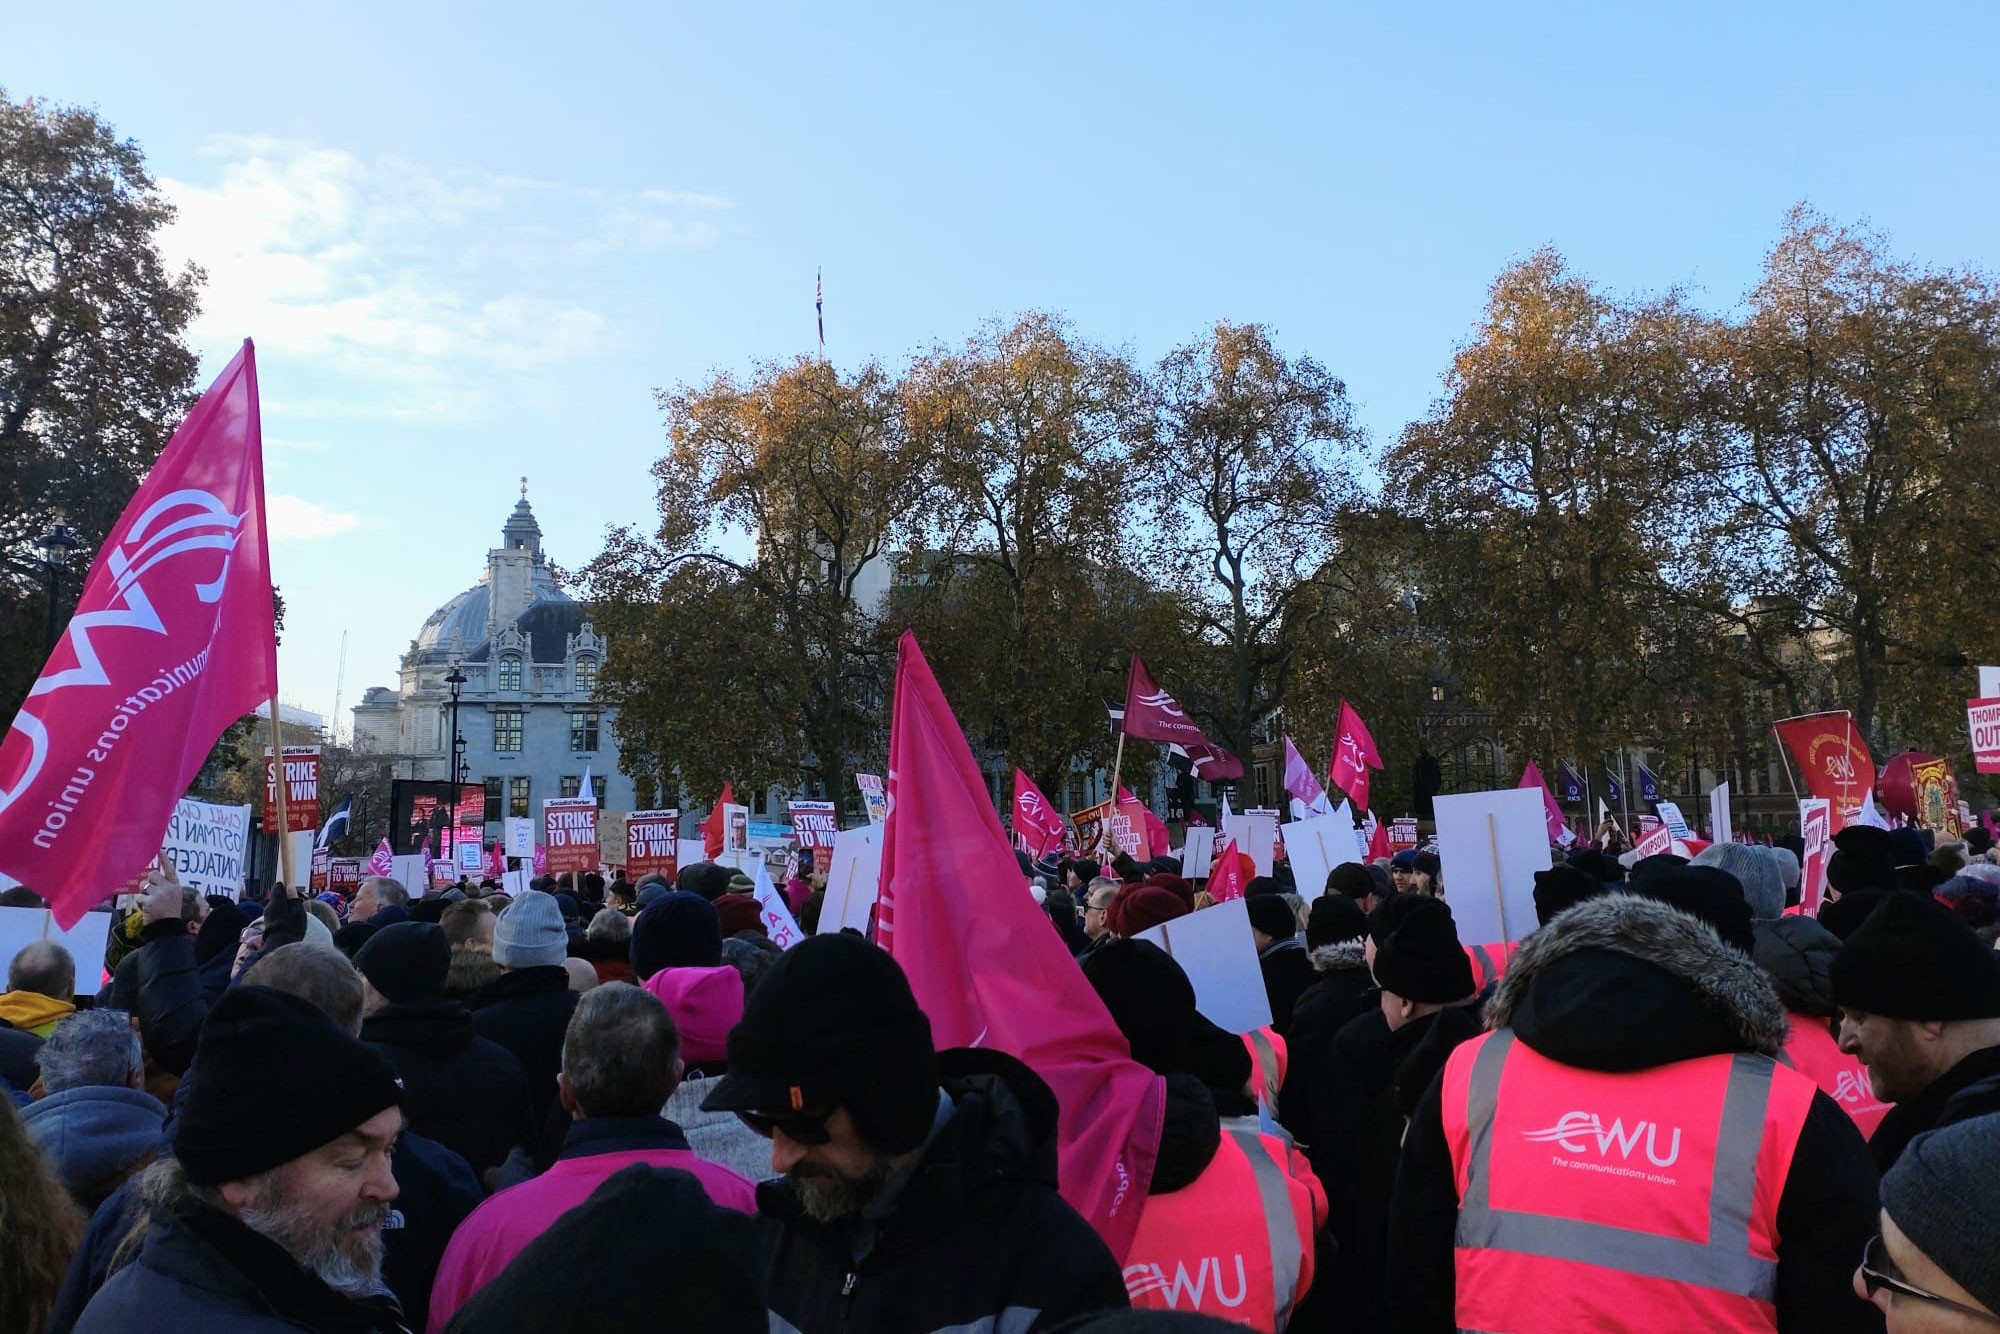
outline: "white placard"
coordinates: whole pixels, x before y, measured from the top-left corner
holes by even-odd
[[[1222,831],[1222,838],[1235,840],[1238,850],[1251,856],[1258,876],[1272,875],[1278,838],[1278,824],[1276,811],[1259,810],[1232,814],[1225,819]]]
[[[886,826],[871,825],[841,831],[836,835],[832,862],[817,930],[822,934],[832,934],[848,927],[866,934],[872,909],[878,895],[882,855],[882,836]]]
[[[183,886],[238,899],[243,888],[247,847],[251,824],[250,805],[222,806],[181,798],[169,820],[162,847],[170,859]],[[305,835],[309,859],[311,834]]]
[[[426,861],[421,853],[393,857],[391,876],[409,892],[413,898],[420,897],[429,890]]]
[[[1209,874],[1213,861],[1216,830],[1211,827],[1189,827],[1186,831],[1185,842],[1181,854],[1183,877],[1190,880],[1205,879]]]
[[[1200,1013],[1219,1028],[1239,1035],[1270,1024],[1272,1017],[1244,899],[1236,899],[1183,916],[1141,933],[1137,938],[1150,941],[1171,955],[1190,979]]]
[[[772,882],[767,867],[760,862],[755,871],[753,877],[760,918],[768,938],[782,950],[788,950],[804,939],[804,934],[793,916],[785,899]]]
[[[703,840],[697,839],[677,839],[677,867],[684,867],[708,860]]]
[[[1733,842],[1733,829],[1730,808],[1730,785],[1726,782],[1717,785],[1709,795],[1711,834],[1711,841],[1717,843]]]
[[[1977,669],[1979,686],[1979,697],[1984,698],[2000,697],[2000,667],[1979,666]]]
[[[749,845],[748,827],[749,823],[749,811],[747,806],[736,804],[725,804],[723,825],[724,851],[747,849]]]
[[[1283,827],[1284,844],[1294,875],[1296,892],[1308,901],[1318,897],[1325,891],[1328,875],[1334,866],[1356,860],[1356,834],[1346,802],[1335,813],[1293,822]]]
[[[461,842],[457,848],[457,865],[459,870],[476,875],[481,871],[484,865],[484,853],[479,843],[467,840]]]
[[[75,961],[77,995],[94,995],[99,991],[103,980],[105,949],[115,914],[103,911],[87,912],[70,931],[63,931],[56,923],[52,911],[44,908],[0,907],[0,975],[10,965],[15,955],[28,944],[42,940],[53,941],[67,950]]]
[[[1539,788],[1516,788],[1435,797],[1437,836],[1445,896],[1463,944],[1483,944],[1522,939],[1538,927],[1533,900],[1534,874],[1551,866],[1543,793]]]
[[[507,871],[501,878],[503,890],[512,897],[528,891],[532,887],[533,873],[528,867]]]
[[[1656,808],[1663,823],[1669,830],[1675,840],[1684,842],[1694,836],[1683,814],[1676,803],[1668,801],[1656,802]]]
[[[534,856],[536,822],[530,817],[508,817],[504,822],[504,856],[511,858],[530,859]]]

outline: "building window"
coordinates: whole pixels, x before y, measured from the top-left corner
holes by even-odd
[[[573,712],[570,716],[571,734],[570,745],[573,752],[595,752],[599,746],[599,729],[600,715],[596,712]]]
[[[559,797],[564,798],[574,798],[580,795],[581,787],[581,777],[574,775],[566,775],[559,778]]]
[[[506,655],[499,660],[498,669],[498,689],[504,691],[519,691],[522,687],[522,662],[520,658]]]
[[[526,777],[514,777],[509,780],[509,794],[508,813],[510,817],[525,818],[530,817],[530,779]]]
[[[522,748],[523,715],[520,708],[496,708],[493,717],[493,749],[500,753],[519,753]]]
[[[583,657],[577,659],[575,666],[575,688],[578,693],[586,695],[594,695],[597,680],[599,663],[594,657]]]
[[[484,805],[483,820],[488,823],[497,822],[503,819],[504,779],[488,777],[484,781]]]

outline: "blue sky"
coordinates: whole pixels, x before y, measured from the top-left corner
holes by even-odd
[[[1792,202],[1887,231],[1899,252],[1935,263],[1995,267],[2000,164],[1993,114],[2000,8],[1987,4],[1347,5],[483,5],[404,3],[14,6],[0,42],[0,87],[92,106],[141,145],[185,212],[168,245],[211,271],[198,342],[211,374],[246,333],[260,345],[278,579],[290,608],[280,667],[286,700],[330,712],[341,631],[349,631],[346,703],[385,683],[424,615],[474,579],[525,474],[553,557],[584,562],[610,523],[647,521],[662,434],[652,390],[811,349],[813,270],[825,267],[830,355],[844,366],[963,338],[981,321],[1032,308],[1064,311],[1084,334],[1151,360],[1219,318],[1261,321],[1341,375],[1378,447],[1426,407],[1498,270],[1544,243],[1616,291],[1680,285],[1716,309],[1739,299]]]

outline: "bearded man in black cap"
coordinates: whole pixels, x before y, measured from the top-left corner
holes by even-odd
[[[265,1334],[280,1331],[404,1331],[409,1326],[382,1281],[383,1233],[398,1194],[390,1157],[403,1125],[399,1089],[388,1064],[305,999],[264,987],[242,985],[225,992],[208,1014],[196,1052],[192,1085],[174,1134],[174,1159],[149,1169],[140,1188],[150,1224],[142,1253],[93,1297],[76,1326],[77,1334],[126,1334],[135,1330]]]
[[[1056,1099],[1026,1065],[994,1051],[935,1052],[929,1023],[896,961],[858,937],[835,935],[809,938],[784,955],[755,990],[728,1041],[728,1072],[702,1105],[736,1114],[771,1142],[771,1168],[783,1176],[758,1188],[762,1273],[774,1325],[810,1334],[839,1329],[926,1331],[954,1328],[1042,1329],[1081,1314],[1127,1304],[1121,1271],[1099,1236],[1056,1192]]]
[[[2000,959],[1948,908],[1928,897],[1892,892],[1843,943],[1830,971],[1835,1002],[1841,1010],[1840,1049],[1861,1059],[1876,1098],[1897,1104],[1880,1122],[1868,1144],[1879,1168],[1886,1172],[1916,1135],[1941,1125],[2000,1110]]]

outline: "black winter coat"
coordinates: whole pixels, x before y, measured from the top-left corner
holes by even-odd
[[[856,1258],[849,1224],[820,1223],[804,1215],[794,1189],[782,1179],[758,1187],[762,1279],[774,1329],[812,1334],[863,1329],[875,1334],[920,1334],[951,1329],[1045,1330],[1075,1316],[1128,1305],[1121,1269],[1097,1234],[1056,1192],[1056,1099],[1026,1066],[997,1053],[956,1051],[940,1054],[954,1113],[923,1151],[914,1172],[864,1257]]]
[[[28,1031],[18,1029],[4,1020],[0,1020],[0,1080],[17,1092],[26,1093],[40,1076],[36,1056],[44,1040]]]
[[[514,1055],[499,1043],[475,1034],[471,1013],[457,1001],[439,1000],[405,1005],[389,1004],[364,1019],[360,1037],[390,1062],[403,1086],[403,1107],[409,1130],[437,1141],[462,1156],[478,1176],[502,1164],[513,1149],[531,1143],[536,1122],[526,1073]]]
[[[1258,959],[1272,1015],[1272,1029],[1282,1036],[1287,1036],[1297,1000],[1314,984],[1318,976],[1303,941],[1296,938],[1275,943],[1264,950]]]
[[[2000,1110],[2000,1047],[1991,1047],[1967,1055],[1914,1098],[1893,1106],[1880,1122],[1868,1145],[1879,1171],[1885,1174],[1916,1135],[1954,1122]]]
[[[161,1069],[175,1075],[184,1075],[192,1061],[199,1032],[210,1008],[230,983],[235,950],[224,950],[198,960],[196,939],[188,935],[182,920],[175,918],[150,924],[140,933],[140,947],[122,960],[110,986],[110,1005],[138,1015],[144,1050]]]
[[[527,1077],[530,1100],[538,1129],[557,1099],[556,1078],[560,1070],[562,1044],[578,995],[569,990],[567,970],[560,966],[539,966],[506,972],[473,995],[469,1001],[475,1033],[506,1048],[520,1064]]]
[[[1319,947],[1308,952],[1318,977],[1296,1000],[1285,1037],[1288,1053],[1286,1079],[1280,1094],[1278,1119],[1296,1140],[1310,1142],[1312,1135],[1312,1081],[1336,1036],[1347,1023],[1377,1004],[1378,993],[1366,962],[1364,946],[1358,941]]]
[[[1614,893],[1573,909],[1526,941],[1487,1008],[1487,1026],[1511,1028],[1518,1040],[1545,1058],[1580,1069],[1610,1072],[1640,1070],[1708,1055],[1750,1050],[1774,1057],[1785,1039],[1784,1009],[1763,973],[1694,919],[1648,899]],[[1824,1092],[1815,1092],[1778,1204],[1777,1318],[1780,1330],[1831,1334],[1880,1332],[1881,1312],[1852,1294],[1851,1277],[1865,1241],[1876,1231],[1877,1177],[1866,1146],[1850,1118]],[[1454,1239],[1459,1201],[1442,1123],[1440,1079],[1433,1079],[1418,1103],[1404,1142],[1391,1209],[1387,1278],[1393,1329],[1402,1334],[1444,1334],[1455,1329]]]

